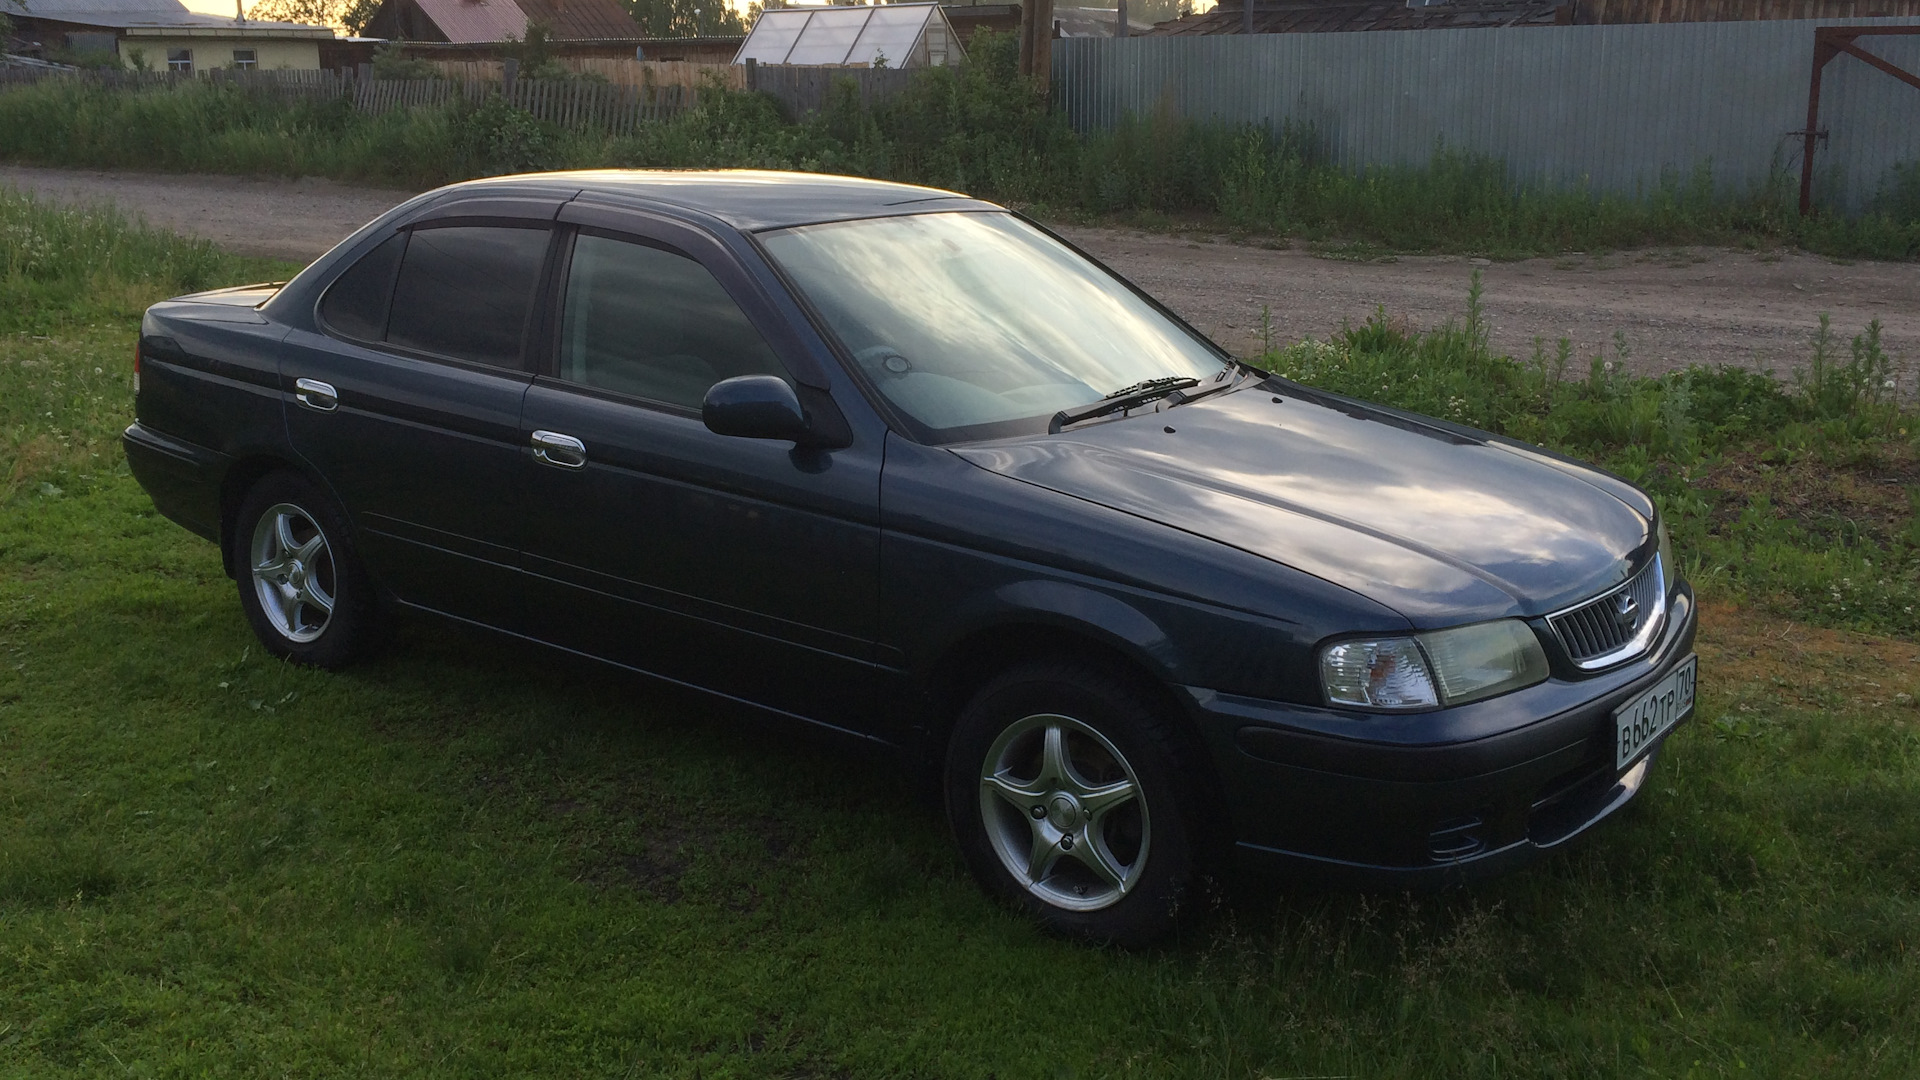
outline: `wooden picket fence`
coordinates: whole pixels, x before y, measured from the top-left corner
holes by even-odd
[[[153,91],[197,83],[228,85],[284,99],[315,99],[346,98],[355,110],[377,115],[396,109],[444,106],[459,101],[477,103],[495,95],[545,121],[576,130],[596,130],[618,135],[630,134],[641,124],[666,119],[692,106],[697,91],[681,85],[636,86],[582,81],[445,79],[387,80],[358,78],[352,72],[314,71],[237,72],[225,70],[191,74],[121,71],[65,71],[19,67],[0,67],[0,90],[54,79],[75,80],[116,90]]]
[[[189,74],[103,70],[76,71],[29,67],[0,67],[0,90],[50,79],[76,80],[117,90],[150,91],[197,83],[228,85],[285,99],[346,98],[355,110],[376,114],[398,109],[444,106],[459,101],[477,103],[496,95],[542,120],[572,129],[631,134],[639,125],[668,118],[694,106],[702,89],[717,86],[751,90],[775,97],[795,117],[817,111],[829,101],[836,82],[851,82],[867,105],[906,87],[918,72],[904,69],[730,65],[585,59],[573,63],[609,81],[513,79],[508,66],[499,61],[442,61],[437,64],[448,77],[400,80],[366,79],[351,71],[211,71]]]
[[[728,63],[706,63],[687,61],[640,61],[630,58],[584,57],[562,57],[559,62],[571,71],[616,85],[642,87],[679,86],[692,93],[716,85],[736,90],[746,89],[744,66]],[[456,81],[504,82],[504,61],[497,60],[430,60],[443,77]]]

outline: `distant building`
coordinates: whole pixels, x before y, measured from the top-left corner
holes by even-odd
[[[363,32],[368,36],[417,43],[482,44],[525,39],[529,23],[545,24],[552,42],[606,42],[622,44],[644,40],[644,32],[617,0],[383,0]],[[622,54],[632,56],[631,45]]]
[[[1053,16],[1056,37],[1117,37],[1118,13],[1117,8],[1071,7],[1054,7]],[[1130,17],[1128,21],[1129,36],[1138,36],[1151,32],[1154,24]]]
[[[5,12],[14,24],[15,50],[39,58],[80,58],[90,54],[115,56],[126,68],[142,64],[153,70],[189,73],[218,69],[259,70],[317,70],[320,66],[320,46],[336,37],[332,28],[307,24],[253,21],[191,12],[177,0],[0,0],[0,12]]]

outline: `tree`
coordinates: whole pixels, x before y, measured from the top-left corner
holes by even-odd
[[[259,0],[246,11],[249,20],[305,23],[334,27],[356,36],[363,33],[379,6],[381,0]]]
[[[748,20],[726,0],[621,0],[624,6],[647,37],[698,37],[744,35],[748,29]]]

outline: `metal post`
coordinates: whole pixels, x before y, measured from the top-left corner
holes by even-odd
[[[1254,34],[1253,13],[1253,0],[1241,0],[1242,10],[1242,27],[1241,31],[1243,35],[1250,36]]]
[[[1117,0],[1115,37],[1122,39],[1129,37],[1130,28],[1128,21],[1127,0]]]
[[[519,63],[517,59],[509,57],[503,60],[503,95],[510,98],[513,93],[518,73]]]
[[[1823,69],[1835,54],[1823,27],[1815,30],[1815,41],[1810,79],[1809,101],[1804,137],[1802,166],[1798,209],[1801,217],[1812,213],[1812,190],[1814,171],[1814,156],[1819,135],[1818,124]]]
[[[745,86],[748,91],[757,91],[757,58],[749,57],[744,60],[745,74]]]

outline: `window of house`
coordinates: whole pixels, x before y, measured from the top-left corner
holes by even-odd
[[[408,237],[404,232],[390,238],[362,257],[329,287],[321,303],[321,318],[329,330],[344,337],[371,342],[383,340],[386,332],[388,311],[396,274]]]
[[[167,69],[172,72],[187,73],[193,73],[193,56],[191,48],[167,49]]]
[[[256,50],[250,49],[234,49],[232,53],[232,67],[238,70],[252,70],[257,66],[256,55]]]
[[[769,346],[710,272],[692,258],[643,245],[582,233],[575,242],[562,318],[559,376],[563,379],[679,406],[699,409],[707,390],[717,381],[745,374],[788,375]]]
[[[521,363],[523,335],[548,243],[548,229],[492,226],[455,226],[414,229],[402,256],[387,320],[386,340],[393,345],[480,364],[517,369]]]

